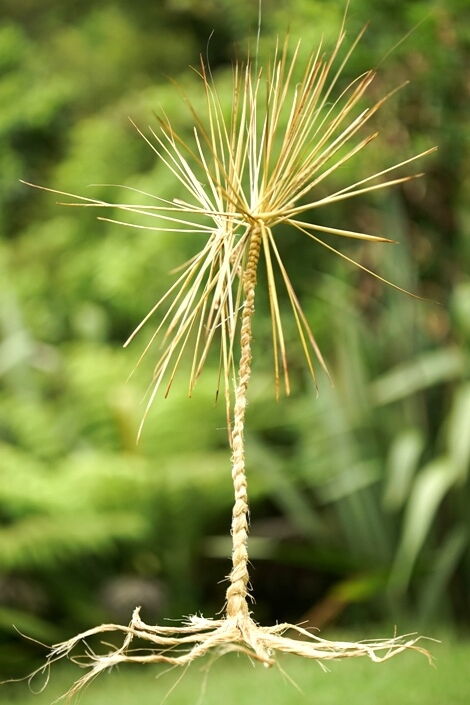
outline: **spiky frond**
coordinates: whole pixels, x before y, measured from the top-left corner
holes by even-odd
[[[291,49],[287,40],[276,48],[274,59],[264,72],[252,61],[234,64],[231,111],[227,117],[211,74],[202,61],[198,72],[205,93],[206,109],[204,118],[186,98],[194,123],[191,144],[174,131],[167,117],[160,118],[157,130],[150,128],[147,135],[135,127],[151,149],[179,181],[184,197],[169,200],[132,188],[145,199],[143,204],[111,203],[74,195],[74,205],[109,207],[152,219],[145,225],[102,217],[106,221],[135,228],[207,236],[201,250],[181,268],[178,278],[132,333],[126,346],[156,311],[165,311],[143,354],[159,339],[160,346],[145,415],[162,385],[168,392],[185,350],[192,356],[189,387],[191,393],[215,339],[219,340],[222,378],[228,407],[235,371],[233,347],[242,307],[244,276],[250,239],[254,230],[260,233],[267,279],[272,328],[276,393],[283,378],[285,390],[289,392],[287,354],[278,293],[279,281],[285,286],[307,364],[313,379],[315,358],[326,370],[326,366],[279,253],[274,234],[277,226],[285,222],[309,238],[384,282],[391,284],[332,246],[323,238],[331,236],[377,242],[393,242],[388,238],[300,220],[303,212],[399,184],[421,174],[387,178],[390,173],[434,151],[429,149],[330,194],[317,196],[317,187],[335,171],[366,148],[378,135],[359,136],[368,122],[394,92],[363,108],[365,95],[375,77],[375,71],[366,71],[339,92],[337,86],[344,68],[363,32],[344,50],[346,35],[343,25],[330,55],[320,46],[309,56],[301,80],[297,80],[300,43]]]

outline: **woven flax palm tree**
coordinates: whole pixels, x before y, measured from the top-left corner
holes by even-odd
[[[285,223],[362,270],[369,271],[324,240],[331,235],[375,242],[392,242],[384,237],[302,221],[302,212],[405,182],[420,174],[388,177],[391,172],[433,151],[425,151],[326,196],[316,197],[317,187],[333,172],[364,149],[378,135],[357,136],[391,94],[364,108],[365,95],[374,78],[374,71],[365,72],[340,91],[336,89],[344,67],[361,35],[344,51],[345,33],[343,26],[331,54],[326,55],[320,46],[308,59],[300,82],[293,81],[299,61],[299,45],[290,50],[287,43],[277,49],[272,63],[261,71],[255,61],[234,65],[231,113],[227,119],[211,76],[203,63],[199,72],[206,99],[206,113],[204,119],[188,101],[195,123],[190,144],[176,134],[167,118],[161,118],[158,130],[142,136],[179,181],[186,198],[169,201],[138,190],[145,204],[110,203],[74,196],[74,205],[113,208],[153,219],[147,224],[110,220],[133,227],[206,236],[202,249],[186,263],[176,281],[143,320],[129,341],[156,311],[165,311],[145,351],[159,338],[161,344],[145,416],[160,387],[169,388],[184,352],[190,352],[190,392],[194,385],[216,340],[220,346],[220,368],[229,419],[234,499],[231,530],[233,547],[224,618],[189,617],[181,626],[156,626],[143,623],[137,607],[129,625],[104,624],[53,647],[48,663],[63,657],[75,658],[72,650],[90,637],[108,632],[122,632],[123,646],[99,655],[88,648],[79,662],[89,668],[72,689],[74,693],[105,668],[123,662],[186,664],[214,649],[242,652],[268,666],[274,663],[276,652],[287,652],[318,661],[366,655],[378,663],[408,648],[424,651],[411,636],[355,643],[327,641],[298,626],[284,623],[266,627],[258,625],[250,614],[248,556],[248,502],[244,442],[245,415],[252,360],[252,330],[258,267],[262,260],[266,269],[272,326],[276,391],[282,384],[289,393],[287,357],[278,296],[279,281],[285,286],[309,371],[314,378],[314,360],[326,367],[285,268],[275,238],[276,226]]]

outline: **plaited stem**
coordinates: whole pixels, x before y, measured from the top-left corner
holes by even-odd
[[[252,354],[251,350],[252,330],[257,272],[261,243],[261,232],[258,226],[254,226],[251,235],[244,278],[244,302],[240,335],[241,353],[238,372],[238,380],[235,397],[232,436],[232,477],[234,489],[234,502],[231,527],[232,541],[232,569],[229,577],[230,583],[226,593],[226,617],[246,617],[249,613],[247,600],[249,575],[248,570],[248,554],[247,550],[249,506],[248,502],[244,444],[244,426],[247,401],[247,390],[251,374]]]

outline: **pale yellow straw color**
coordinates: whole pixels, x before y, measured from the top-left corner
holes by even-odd
[[[363,32],[343,51],[346,35],[343,23],[331,55],[326,55],[321,44],[309,57],[300,82],[297,77],[300,43],[291,50],[287,41],[277,49],[272,63],[262,70],[252,61],[234,65],[231,113],[227,120],[211,75],[202,62],[199,73],[206,99],[206,114],[203,119],[188,101],[194,120],[192,145],[182,140],[166,118],[142,137],[178,180],[187,197],[169,201],[138,190],[148,202],[138,205],[106,202],[68,194],[76,199],[71,205],[110,208],[154,219],[151,226],[105,218],[101,219],[133,227],[166,232],[186,233],[206,238],[201,250],[184,265],[176,281],[140,323],[126,345],[155,313],[167,306],[143,354],[160,338],[161,348],[155,367],[146,414],[162,384],[168,392],[185,350],[191,355],[189,386],[191,392],[214,342],[218,341],[228,415],[230,419],[234,497],[232,520],[232,566],[227,587],[225,617],[215,620],[192,616],[181,626],[156,626],[143,623],[137,607],[128,626],[104,624],[53,647],[47,664],[66,656],[90,668],[70,690],[73,695],[104,669],[122,662],[187,664],[211,650],[242,652],[268,666],[274,663],[277,652],[287,652],[318,661],[363,656],[379,663],[408,648],[426,653],[414,635],[356,643],[327,641],[296,625],[283,624],[262,628],[252,618],[249,606],[248,539],[248,501],[244,443],[245,414],[252,359],[251,343],[258,265],[262,259],[266,268],[271,317],[276,393],[282,381],[287,394],[290,390],[286,346],[278,294],[279,281],[285,286],[309,371],[315,379],[314,358],[327,369],[280,255],[275,236],[276,225],[287,224],[329,250],[395,288],[402,290],[336,249],[323,238],[332,236],[376,242],[393,242],[388,238],[302,220],[302,213],[405,182],[422,174],[389,177],[390,173],[432,152],[431,148],[325,196],[317,196],[317,186],[376,139],[377,135],[357,136],[395,90],[366,108],[366,93],[376,75],[373,70],[365,72],[340,91],[336,90],[344,67]],[[91,636],[120,631],[125,636],[121,647],[98,655],[87,646],[85,657],[74,657],[72,651]],[[133,649],[134,638],[148,643],[147,648]],[[241,347],[238,367],[235,360],[238,343]]]

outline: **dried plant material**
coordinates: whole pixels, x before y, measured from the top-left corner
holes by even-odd
[[[315,362],[327,368],[284,265],[275,238],[276,227],[284,223],[383,282],[402,290],[336,249],[325,239],[331,236],[377,242],[393,242],[388,238],[302,220],[301,213],[405,182],[422,174],[389,178],[388,174],[432,152],[432,148],[325,196],[316,197],[316,187],[375,140],[378,135],[357,136],[394,91],[368,107],[362,106],[375,75],[373,70],[363,73],[338,93],[337,86],[344,67],[363,32],[344,50],[346,35],[343,24],[331,55],[326,56],[321,45],[308,59],[301,81],[296,80],[300,44],[290,50],[287,40],[276,52],[272,64],[262,70],[252,61],[234,66],[231,112],[227,118],[210,73],[202,62],[199,73],[206,99],[205,120],[188,101],[194,120],[193,139],[190,145],[175,133],[167,117],[161,118],[158,130],[140,134],[178,180],[187,196],[169,201],[138,190],[146,202],[139,205],[105,202],[77,196],[71,205],[119,209],[126,214],[151,217],[149,225],[106,218],[101,219],[133,227],[207,237],[201,249],[184,267],[175,282],[137,327],[127,343],[157,311],[162,313],[160,321],[143,354],[159,339],[161,351],[155,365],[151,390],[144,419],[160,387],[169,390],[184,352],[190,352],[190,392],[205,365],[211,346],[218,340],[227,411],[231,421],[232,475],[235,498],[232,517],[232,564],[226,596],[225,618],[217,620],[191,617],[180,628],[145,625],[136,609],[129,626],[107,624],[92,629],[52,648],[49,664],[65,656],[89,669],[69,692],[75,694],[101,671],[121,662],[187,664],[212,650],[242,652],[269,667],[281,651],[320,661],[365,656],[379,663],[409,648],[426,654],[415,635],[355,643],[323,640],[298,626],[286,624],[264,627],[255,623],[249,610],[248,537],[248,501],[244,451],[245,414],[252,359],[251,344],[258,266],[261,258],[266,268],[272,330],[276,392],[290,389],[285,338],[278,293],[279,284],[285,286],[308,368],[315,380]],[[124,633],[123,646],[100,655],[87,648],[84,658],[74,656],[74,649],[91,637],[109,632]],[[132,646],[135,639],[149,643],[147,648]]]
[[[350,642],[325,640],[298,626],[290,624],[279,624],[268,627],[262,627],[255,623],[248,614],[241,619],[239,615],[216,620],[195,616],[190,617],[181,627],[147,625],[140,619],[139,608],[135,608],[130,625],[106,624],[86,631],[52,648],[48,662],[35,673],[44,672],[53,662],[66,657],[88,671],[76,682],[65,696],[73,697],[104,670],[123,663],[134,663],[147,664],[164,663],[171,666],[187,666],[195,659],[204,656],[214,649],[221,653],[240,652],[268,667],[274,665],[277,652],[292,654],[320,662],[365,656],[376,663],[381,663],[406,650],[413,650],[424,655],[430,660],[428,652],[417,644],[420,638],[412,635],[369,641]],[[87,639],[102,635],[107,632],[122,633],[124,637],[122,646],[104,655],[97,655],[86,645],[86,655],[78,657],[71,655],[75,647],[86,644]],[[150,643],[148,648],[133,648],[133,640],[143,640]]]
[[[231,113],[227,119],[210,72],[202,62],[198,72],[206,98],[206,113],[203,118],[185,97],[194,121],[193,142],[189,144],[176,134],[166,116],[160,118],[157,132],[149,126],[149,135],[134,127],[157,156],[175,176],[187,197],[169,201],[134,188],[147,202],[140,204],[111,203],[55,191],[77,200],[66,205],[119,209],[129,215],[147,216],[153,220],[146,225],[99,216],[101,220],[133,228],[208,237],[200,251],[180,269],[180,275],[136,328],[124,345],[128,345],[153,315],[161,312],[161,318],[142,355],[159,342],[159,354],[141,427],[159,390],[168,393],[184,353],[192,357],[189,385],[190,394],[205,364],[210,348],[218,341],[228,417],[231,413],[232,393],[237,375],[234,347],[242,313],[250,246],[257,260],[262,254],[267,275],[272,332],[276,396],[282,383],[287,394],[290,390],[286,347],[278,295],[278,281],[286,288],[309,371],[315,381],[314,358],[327,371],[324,361],[282,261],[274,236],[277,225],[286,224],[395,289],[404,290],[337,250],[323,238],[331,236],[383,243],[394,242],[390,238],[299,220],[302,213],[421,177],[420,173],[379,181],[384,176],[434,151],[434,147],[327,195],[315,199],[315,188],[377,138],[377,131],[363,138],[357,135],[398,88],[368,107],[363,105],[376,74],[372,69],[357,77],[335,97],[334,92],[344,67],[363,32],[355,40],[340,59],[346,36],[343,26],[331,55],[326,56],[321,45],[310,55],[301,81],[297,80],[300,42],[291,51],[288,42],[276,50],[272,64],[264,71],[251,62],[234,65]]]

